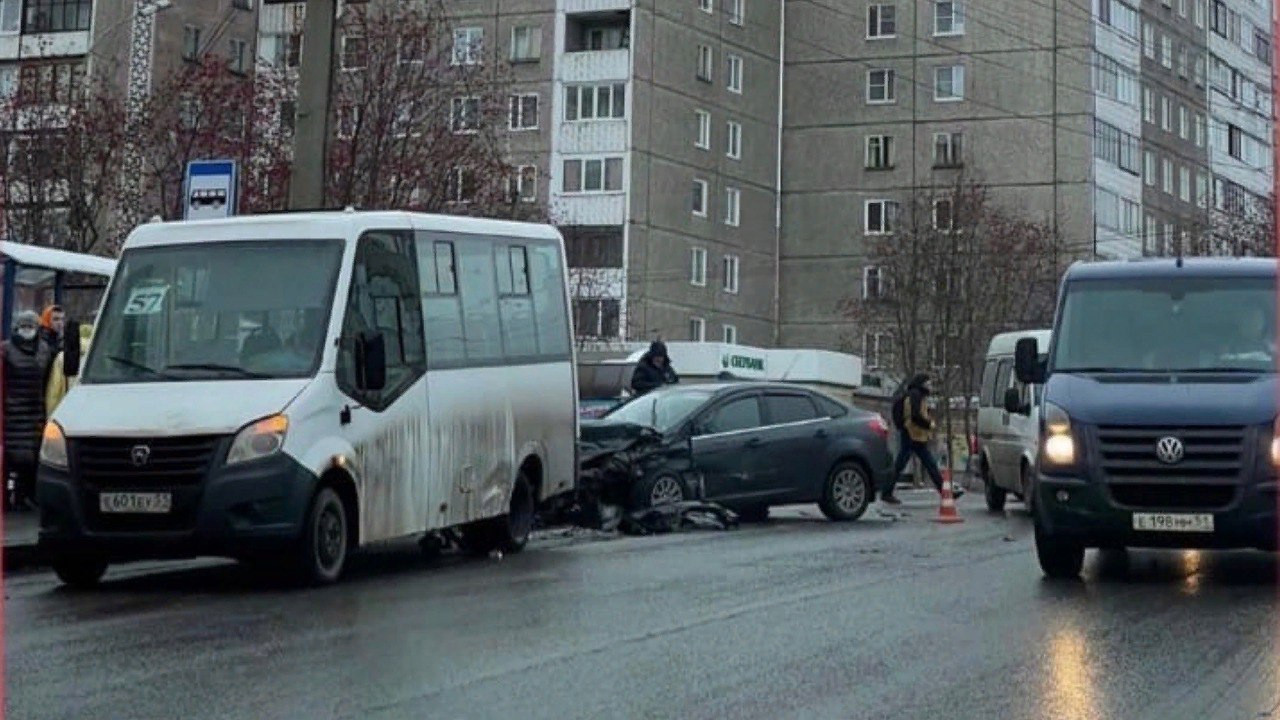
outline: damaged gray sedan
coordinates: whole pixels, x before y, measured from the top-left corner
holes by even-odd
[[[731,383],[715,385],[672,387],[643,396],[616,409],[601,419],[581,423],[583,479],[603,501],[633,510],[697,500],[711,501],[737,511],[745,519],[763,519],[771,506],[815,502],[830,520],[855,521],[866,511],[882,481],[891,473],[892,459],[887,441],[888,427],[880,415],[856,409],[805,388],[781,384]]]

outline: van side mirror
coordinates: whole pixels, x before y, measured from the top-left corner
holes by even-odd
[[[1036,338],[1021,338],[1015,346],[1015,373],[1018,380],[1024,384],[1044,384],[1045,367],[1040,364],[1038,344]]]
[[[356,381],[358,390],[376,392],[385,389],[387,368],[385,336],[379,332],[360,333],[356,339],[355,358]]]
[[[81,323],[69,320],[65,322],[62,340],[63,364],[63,375],[68,378],[79,376],[81,362]]]
[[[1017,388],[1009,388],[1005,391],[1004,402],[1004,409],[1011,414],[1023,414],[1025,409],[1022,403],[1021,394]]]

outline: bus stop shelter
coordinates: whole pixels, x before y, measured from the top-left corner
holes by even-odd
[[[0,339],[8,339],[15,313],[27,310],[38,312],[52,303],[64,307],[70,319],[89,320],[96,311],[106,286],[116,267],[116,260],[101,257],[8,241],[0,241]]]

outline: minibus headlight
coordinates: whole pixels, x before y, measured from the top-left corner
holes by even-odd
[[[1270,449],[1270,457],[1273,467],[1280,468],[1280,418],[1273,422],[1273,431],[1269,447]]]
[[[1056,405],[1046,402],[1044,406],[1044,426],[1043,459],[1049,464],[1055,466],[1065,466],[1073,464],[1076,458],[1076,446],[1072,432],[1070,419],[1066,412]]]
[[[238,433],[233,441],[226,462],[227,466],[271,456],[282,450],[288,428],[288,418],[282,414],[262,419],[247,426]]]
[[[69,467],[65,435],[60,425],[52,420],[45,424],[42,436],[42,441],[40,449],[40,462],[49,467],[66,471]]]

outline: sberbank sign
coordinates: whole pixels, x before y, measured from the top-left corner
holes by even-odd
[[[725,354],[722,358],[722,367],[726,369],[743,370],[747,370],[764,373],[765,369],[765,363],[764,358],[730,354]]]

